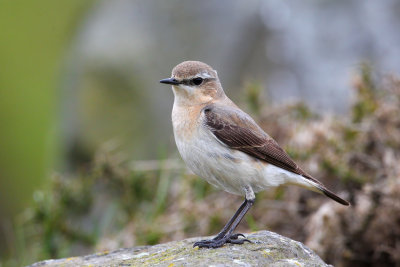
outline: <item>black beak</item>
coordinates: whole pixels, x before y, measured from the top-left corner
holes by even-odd
[[[175,85],[177,85],[181,83],[174,78],[167,78],[165,79],[160,80],[160,83]]]

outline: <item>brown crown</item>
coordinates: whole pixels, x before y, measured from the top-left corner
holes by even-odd
[[[184,61],[173,68],[172,72],[172,76],[176,78],[185,78],[192,77],[197,74],[203,71],[207,71],[212,77],[217,78],[216,76],[216,72],[208,65],[202,62],[198,61]]]

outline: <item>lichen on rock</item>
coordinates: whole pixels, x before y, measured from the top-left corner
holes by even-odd
[[[321,260],[319,256],[301,243],[268,231],[258,231],[245,236],[253,242],[242,245],[234,245],[228,244],[221,248],[215,249],[205,249],[193,248],[193,243],[203,238],[198,237],[151,246],[146,246],[120,249],[112,252],[103,252],[86,256],[44,261],[33,264],[30,267],[49,266],[212,266],[302,266],[329,266]]]

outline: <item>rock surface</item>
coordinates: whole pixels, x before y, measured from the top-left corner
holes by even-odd
[[[228,244],[221,248],[215,249],[200,249],[192,247],[194,242],[205,238],[194,238],[151,246],[146,246],[121,249],[110,252],[103,252],[91,255],[54,260],[47,260],[30,265],[33,267],[44,266],[298,266],[330,266],[325,263],[311,250],[301,243],[268,231],[259,231],[245,236],[253,242],[242,245],[234,245]]]

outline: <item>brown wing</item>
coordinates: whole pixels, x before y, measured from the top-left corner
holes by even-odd
[[[205,119],[206,117],[205,123],[213,133],[219,140],[230,148],[239,150],[251,156],[269,163],[291,172],[302,175],[306,175],[289,156],[278,144],[278,143],[262,130],[247,114],[235,112],[236,110],[229,108],[222,108],[211,105],[204,108]]]
[[[277,143],[277,142],[268,135],[246,114],[241,112],[237,112],[231,108],[222,108],[211,105],[204,108],[205,119],[206,117],[205,123],[217,138],[226,145],[232,149],[236,149],[256,158],[267,162],[291,172],[301,175],[306,175]]]
[[[203,109],[205,116],[205,124],[220,141],[229,147],[243,152],[253,157],[264,161],[286,170],[300,175],[316,183],[316,186],[327,196],[344,205],[350,204],[329,190],[320,182],[302,170],[276,142],[258,126],[250,116],[236,108],[230,107],[221,107],[212,104]]]

